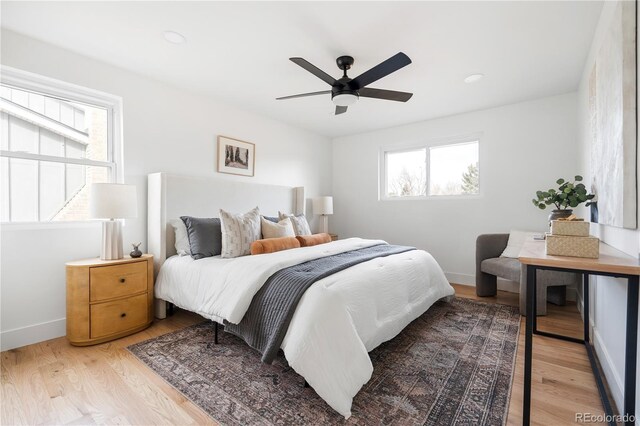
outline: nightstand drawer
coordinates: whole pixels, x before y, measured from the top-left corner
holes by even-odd
[[[147,303],[147,294],[140,295],[114,301],[91,305],[91,316],[90,320],[91,328],[91,339],[94,339],[125,331],[145,324],[148,320]]]
[[[147,261],[116,265],[90,268],[90,301],[93,302],[125,296],[141,292],[147,290]]]

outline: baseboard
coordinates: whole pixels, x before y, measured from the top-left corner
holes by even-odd
[[[475,286],[475,276],[473,275],[459,273],[451,272],[445,272],[445,275],[448,281],[451,283],[459,284],[469,286]]]
[[[451,272],[445,272],[445,276],[446,276],[449,282],[463,285],[475,287],[475,275],[466,274]],[[519,293],[519,283],[498,278],[497,282],[497,286],[498,290],[500,290],[515,293]]]
[[[475,286],[475,275],[466,274],[451,272],[444,272],[449,282],[469,286]],[[498,278],[497,281],[497,286],[498,290],[514,293],[520,293],[519,282],[511,281]],[[577,301],[577,290],[574,288],[567,288],[567,301]]]
[[[28,326],[0,332],[0,350],[4,351],[36,343],[66,335],[66,318],[35,324]]]
[[[612,359],[596,327],[592,328],[594,348],[603,371],[604,376],[608,385],[615,404],[619,412],[622,412],[624,397],[624,388],[622,378],[616,369]]]
[[[598,360],[602,369],[602,373],[605,378],[615,405],[619,413],[622,412],[624,398],[623,385],[623,380],[616,368],[606,347],[595,323],[593,312],[594,307],[592,304],[591,309],[592,313],[589,318],[590,328],[590,338],[593,343]],[[577,307],[581,315],[584,322],[584,300],[581,293],[576,291],[576,301]]]

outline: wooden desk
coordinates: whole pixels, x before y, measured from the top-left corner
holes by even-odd
[[[523,412],[523,425],[530,425],[531,395],[532,347],[534,334],[580,343],[585,345],[606,414],[612,416],[613,411],[596,358],[596,354],[590,341],[589,318],[589,275],[601,275],[627,279],[626,345],[625,350],[624,397],[624,415],[635,416],[638,320],[640,261],[603,243],[600,244],[600,259],[591,259],[546,255],[544,241],[528,241],[519,254],[519,261],[526,266],[527,281],[525,351]],[[583,302],[584,336],[582,340],[537,330],[536,305],[536,272],[540,269],[574,272],[583,274]],[[636,422],[626,421],[630,426]],[[615,426],[615,421],[608,423]]]

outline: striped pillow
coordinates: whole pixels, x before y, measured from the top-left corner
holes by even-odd
[[[282,220],[286,218],[290,218],[295,232],[295,236],[307,235],[311,235],[310,228],[305,216],[302,214],[296,215],[279,212],[279,219]]]
[[[232,258],[251,254],[251,243],[261,238],[261,227],[259,209],[257,207],[244,214],[235,214],[220,210],[220,216],[222,232],[222,243],[221,258]]]

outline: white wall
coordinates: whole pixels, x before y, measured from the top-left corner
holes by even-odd
[[[393,243],[411,245],[425,249],[433,255],[453,282],[473,284],[475,273],[475,239],[480,233],[507,232],[511,229],[542,231],[546,229],[549,210],[541,211],[530,203],[536,191],[551,187],[559,176],[570,177],[578,172],[579,160],[576,151],[576,98],[575,93],[552,97],[402,126],[369,133],[335,139],[333,143],[333,191],[335,216],[331,218],[330,228],[342,236],[357,236],[381,238]],[[379,147],[389,147],[429,143],[443,138],[480,132],[480,174],[481,196],[476,198],[378,201]]]
[[[623,408],[624,363],[626,308],[626,281],[604,277],[592,277],[591,282],[591,320],[594,345],[619,411]],[[588,79],[594,63],[596,54],[600,48],[603,33],[608,26],[614,10],[616,6],[616,2],[605,2],[588,59],[585,66],[578,92],[579,129],[581,157],[581,168],[584,172],[586,182],[590,182],[591,175],[590,166],[590,129],[588,105]],[[591,230],[592,234],[599,236],[603,241],[637,258],[640,251],[640,231],[593,224]],[[638,383],[637,396],[636,407],[640,407],[640,383]]]
[[[328,194],[331,188],[331,144],[328,139],[215,101],[209,97],[187,92],[17,34],[2,30],[2,64],[113,94],[123,97],[124,149],[125,182],[138,184],[139,204],[139,219],[127,221],[124,238],[126,250],[129,242],[146,241],[146,174],[161,171],[182,174],[208,176],[246,181],[306,187],[307,197]],[[64,263],[70,260],[99,255],[101,232],[97,224],[79,226],[3,227],[1,238],[1,310],[0,323],[2,350],[65,335],[65,280]],[[216,136],[220,134],[254,142],[256,146],[255,178],[216,174]]]

